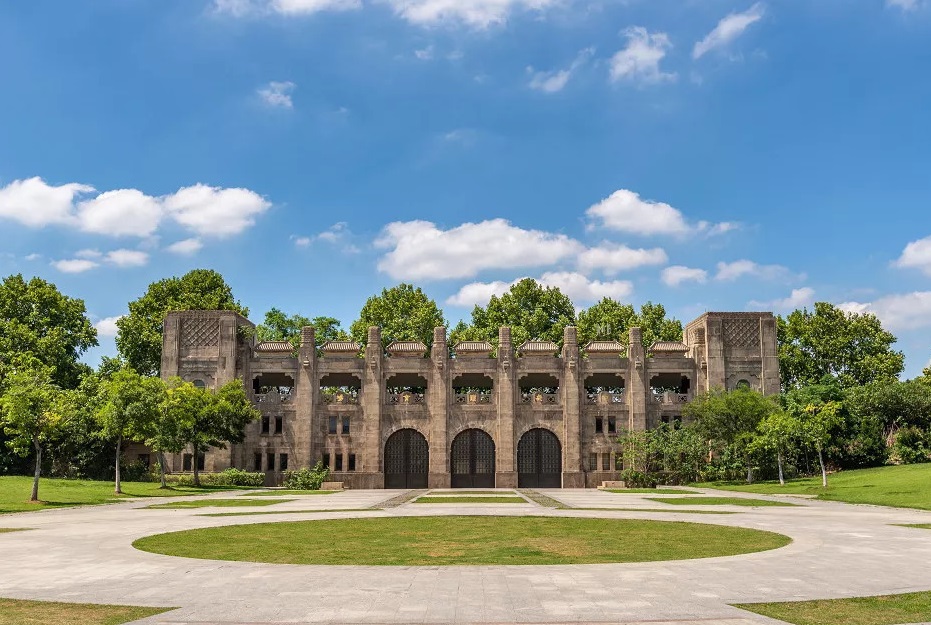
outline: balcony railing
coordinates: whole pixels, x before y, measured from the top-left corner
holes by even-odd
[[[270,391],[264,394],[255,392],[254,397],[256,403],[274,402],[285,403],[291,401],[291,393],[288,393],[276,391]]]
[[[348,393],[339,391],[341,392],[321,394],[323,403],[331,405],[358,405],[360,401],[360,396],[356,393]]]
[[[586,400],[588,404],[601,405],[608,405],[625,404],[625,394],[622,390],[621,392],[601,392],[587,393]]]
[[[423,405],[425,402],[425,394],[423,393],[404,392],[397,394],[387,394],[386,401],[388,405]]]
[[[457,404],[470,405],[487,405],[492,403],[492,394],[489,390],[488,392],[477,392],[457,393],[454,397],[454,402]]]
[[[520,400],[520,404],[539,405],[558,405],[559,403],[558,394],[554,394],[538,392],[531,393],[521,393]]]
[[[653,393],[653,401],[658,404],[671,405],[684,404],[690,402],[690,395],[686,393],[664,392],[666,393]]]

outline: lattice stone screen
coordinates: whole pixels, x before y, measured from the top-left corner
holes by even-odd
[[[186,348],[197,347],[216,347],[219,343],[219,319],[187,319],[182,321],[181,326],[181,345]]]
[[[749,318],[747,319],[728,319],[724,321],[724,333],[725,343],[728,347],[747,348],[758,348],[760,344],[760,332],[759,319]]]

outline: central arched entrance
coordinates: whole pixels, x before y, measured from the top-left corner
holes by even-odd
[[[495,488],[495,444],[490,435],[479,429],[470,429],[462,432],[453,440],[451,451],[451,488]]]
[[[530,430],[523,435],[519,441],[517,455],[518,477],[518,488],[561,488],[561,445],[555,434],[548,430],[540,428]]]
[[[423,435],[412,429],[402,429],[392,434],[384,445],[385,489],[418,488],[427,488],[428,481],[429,455],[428,443]]]

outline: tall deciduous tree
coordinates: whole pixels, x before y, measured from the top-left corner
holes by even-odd
[[[892,443],[896,433],[901,428],[912,427],[922,430],[931,429],[931,388],[918,380],[904,382],[896,381],[879,381],[849,389],[846,394],[846,405],[853,415],[860,419],[876,418],[882,423],[884,435],[888,443]]]
[[[152,431],[155,423],[160,417],[161,407],[165,399],[165,386],[160,378],[142,376],[128,368],[115,373],[103,384],[101,405],[96,415],[103,437],[116,441],[115,460],[115,494],[121,494],[121,460],[123,441],[128,440],[140,440],[145,438],[146,433]]]
[[[171,277],[150,284],[145,294],[138,299],[129,303],[129,314],[120,318],[117,322],[118,331],[116,341],[120,356],[139,374],[153,376],[159,374],[162,345],[162,325],[168,312],[180,310],[233,310],[247,317],[249,311],[235,300],[230,287],[219,273],[213,270],[197,269],[189,272],[181,277]]]
[[[505,293],[500,296],[492,296],[486,307],[474,306],[470,325],[460,324],[453,330],[452,341],[457,342],[464,340],[485,340],[497,345],[499,327],[510,326],[513,343],[517,345],[532,339],[548,340],[562,344],[564,326],[575,324],[575,310],[571,299],[555,287],[546,287],[528,277],[516,283]]]
[[[61,391],[52,378],[52,368],[43,365],[34,359],[23,359],[13,364],[8,374],[7,383],[0,397],[0,425],[9,438],[7,443],[15,453],[25,456],[35,452],[35,470],[31,501],[38,501],[38,493],[43,451],[61,428],[63,421],[58,405]]]
[[[368,299],[360,312],[360,318],[352,324],[350,332],[352,339],[363,345],[367,342],[368,330],[369,326],[379,326],[382,331],[382,339],[385,344],[395,341],[420,341],[429,347],[432,343],[434,328],[447,325],[441,309],[435,301],[426,296],[421,289],[406,283],[402,283]]]
[[[785,458],[792,452],[796,450],[804,438],[804,432],[801,421],[796,416],[789,412],[781,410],[774,410],[761,420],[757,427],[757,436],[754,442],[757,446],[775,452],[777,460],[778,478],[781,485],[785,485],[784,470]]]
[[[51,380],[62,388],[74,388],[79,383],[81,375],[90,370],[79,361],[80,356],[89,348],[97,345],[97,332],[87,317],[84,301],[63,295],[53,284],[39,278],[32,278],[27,282],[22,275],[12,275],[0,282],[0,387],[4,376],[16,355],[28,354],[50,369]]]
[[[646,348],[656,341],[681,341],[683,336],[683,327],[680,320],[668,318],[664,305],[648,302],[642,305],[639,314],[631,304],[623,304],[610,298],[605,298],[596,304],[578,314],[579,338],[581,345],[593,340],[618,340],[625,342],[630,327],[640,327],[643,331],[643,343]]]
[[[896,340],[895,336],[884,329],[876,316],[868,313],[861,314],[848,312],[828,303],[818,302],[812,310],[796,310],[786,317],[778,319],[780,370],[784,390],[819,383],[825,375],[833,376],[845,388],[866,384],[878,380],[894,380],[904,369],[904,355],[892,347]]]
[[[349,336],[342,328],[339,320],[332,317],[321,316],[310,318],[298,314],[288,315],[277,308],[273,308],[265,314],[264,322],[256,327],[256,334],[259,341],[289,341],[296,350],[300,345],[302,327],[311,326],[315,328],[315,342],[320,345],[328,341],[348,340]]]

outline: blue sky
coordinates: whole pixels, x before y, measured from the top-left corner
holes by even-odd
[[[581,308],[606,295],[637,304],[657,300],[685,322],[706,310],[790,310],[822,300],[877,314],[900,339],[911,377],[931,359],[931,3],[926,0],[784,0],[757,3],[733,0],[103,0],[89,3],[36,0],[0,3],[0,272],[43,276],[69,295],[83,298],[102,335],[89,360],[113,351],[113,320],[155,280],[201,266],[220,270],[257,322],[268,308],[341,318],[347,327],[369,295],[401,281],[415,282],[440,303],[452,323],[522,276],[562,287]]]

